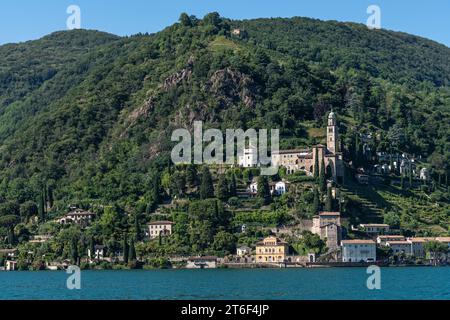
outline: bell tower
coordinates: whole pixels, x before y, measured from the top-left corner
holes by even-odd
[[[336,153],[338,150],[337,146],[338,138],[337,125],[335,112],[331,111],[328,116],[327,135],[327,149],[332,153]]]

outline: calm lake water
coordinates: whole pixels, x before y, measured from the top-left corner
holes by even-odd
[[[127,271],[81,271],[81,290],[69,290],[66,286],[66,281],[69,275],[62,271],[50,272],[0,272],[0,299],[173,299],[327,299],[450,299],[450,267],[403,267],[401,268],[381,268],[381,290],[368,290],[366,284],[368,276],[365,268],[286,269],[221,269],[199,270],[149,270]]]

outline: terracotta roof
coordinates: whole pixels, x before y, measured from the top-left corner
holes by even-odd
[[[0,253],[13,253],[17,252],[17,249],[0,249]]]
[[[450,242],[450,237],[436,237],[436,240],[440,242]]]
[[[369,240],[361,239],[355,239],[351,240],[343,240],[342,239],[341,244],[374,244],[376,243],[372,240],[368,239]]]
[[[397,245],[404,244],[409,245],[410,243],[406,240],[402,240],[400,241],[389,241],[386,243],[390,245],[393,244],[399,244]]]
[[[411,238],[408,238],[408,241],[415,242],[425,242],[434,240],[434,238],[432,237],[415,237]]]
[[[171,225],[175,224],[171,221],[166,221],[167,220],[163,221],[153,221],[148,224],[150,225]]]
[[[404,236],[400,235],[379,235],[378,238],[382,239],[397,238],[405,238]]]
[[[303,153],[307,153],[311,151],[308,149],[291,149],[289,150],[282,150],[274,151],[273,154],[290,154]]]
[[[387,224],[378,224],[372,223],[370,224],[360,224],[361,227],[389,227],[389,225]]]
[[[340,212],[329,212],[325,211],[323,212],[319,212],[319,216],[340,216]]]
[[[277,239],[276,240],[276,245],[279,245],[288,244],[288,243],[282,240],[277,237],[271,236],[264,238],[263,240],[256,243],[256,245],[265,245],[264,242],[265,239],[269,238],[269,237]]]

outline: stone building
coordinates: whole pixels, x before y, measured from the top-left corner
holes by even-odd
[[[330,251],[338,250],[342,235],[340,216],[340,212],[320,212],[318,216],[313,217],[313,225],[311,229],[311,232],[319,235],[321,239],[326,239],[326,244]]]
[[[305,172],[309,175],[313,174],[317,156],[318,159],[319,171],[322,164],[322,159],[326,167],[325,172],[336,182],[341,183],[343,178],[343,161],[342,154],[339,150],[339,139],[337,122],[335,113],[331,111],[328,116],[328,122],[326,135],[327,145],[317,145],[307,149],[280,150],[272,154],[272,165],[276,165],[284,167],[287,169],[287,173],[290,174],[300,170]]]

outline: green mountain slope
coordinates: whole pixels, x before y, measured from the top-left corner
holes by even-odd
[[[193,120],[203,120],[210,126],[221,128],[280,128],[283,138],[282,147],[299,147],[319,142],[321,138],[311,135],[312,129],[323,127],[325,114],[332,108],[340,114],[344,154],[349,161],[354,153],[356,132],[377,132],[381,138],[373,148],[387,152],[393,144],[397,149],[434,158],[435,173],[448,173],[450,107],[449,74],[450,49],[431,41],[408,35],[386,31],[370,31],[360,25],[295,18],[289,19],[231,21],[210,13],[202,20],[184,17],[180,22],[156,34],[122,38],[91,31],[75,31],[58,33],[37,41],[0,47],[0,198],[3,203],[14,201],[19,204],[38,199],[42,191],[42,185],[52,186],[57,208],[62,209],[70,203],[83,202],[118,203],[128,209],[150,201],[149,185],[154,174],[160,174],[169,167],[170,136],[173,129],[181,127],[191,128]],[[247,35],[235,36],[230,32],[234,28],[242,28]]]

